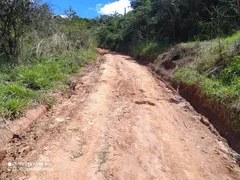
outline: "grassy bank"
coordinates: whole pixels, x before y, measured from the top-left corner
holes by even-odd
[[[178,82],[182,82],[188,85],[197,85],[200,87],[201,93],[211,98],[209,100],[210,103],[217,103],[222,105],[228,109],[230,116],[230,123],[232,127],[235,131],[240,131],[240,31],[232,36],[224,38],[212,40],[213,41],[195,42],[187,43],[183,44],[184,48],[184,54],[181,58],[185,59],[190,58],[195,60],[183,66],[176,71],[174,75],[174,79]],[[188,49],[194,49],[196,50],[194,54],[188,53]]]
[[[78,72],[80,68],[84,66],[88,62],[94,60],[96,56],[96,49],[92,47],[88,49],[83,49],[76,52],[64,52],[55,56],[49,57],[44,57],[38,56],[33,62],[25,64],[20,63],[16,65],[2,64],[0,67],[2,70],[0,74],[0,115],[5,118],[14,118],[22,114],[25,110],[34,105],[39,104],[44,104],[50,107],[54,101],[53,97],[48,96],[48,93],[55,89],[68,89],[67,84],[70,80],[69,78],[71,74]]]

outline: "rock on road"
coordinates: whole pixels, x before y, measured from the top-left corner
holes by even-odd
[[[107,52],[103,57],[103,61],[99,66],[95,66],[83,75],[78,77],[78,82],[75,93],[68,99],[54,106],[47,116],[36,122],[26,134],[25,139],[22,139],[18,149],[14,147],[12,151],[16,154],[15,162],[46,162],[46,168],[39,171],[30,171],[26,172],[18,171],[3,172],[0,179],[44,179],[48,180],[55,179],[63,180],[100,179],[145,180],[149,179],[170,180],[234,180],[240,178],[239,168],[233,161],[229,155],[228,150],[224,151],[222,139],[211,132],[207,126],[203,125],[200,121],[201,116],[194,111],[186,101],[181,99],[177,94],[168,89],[164,83],[153,77],[146,67],[138,64],[131,57]],[[32,147],[27,151],[20,150],[27,147]],[[179,102],[171,101],[175,98],[180,99]]]

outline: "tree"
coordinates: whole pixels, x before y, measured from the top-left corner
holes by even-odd
[[[46,13],[47,6],[45,4],[41,5],[39,5],[36,1],[30,0],[1,0],[0,3],[0,8],[1,6],[0,13],[0,55],[4,55],[5,58],[7,58],[11,59],[17,56],[19,52],[19,39],[21,36],[27,29],[26,27],[30,25],[30,24],[34,24],[37,26],[39,22],[39,21],[35,20],[38,19],[41,15]]]
[[[122,21],[122,17],[106,16],[102,17],[96,21],[98,26],[102,28],[97,28],[99,33],[101,44],[104,44],[105,48],[110,48],[116,50],[114,47],[121,49],[120,47],[129,50],[128,46],[133,46],[139,44],[143,44],[147,45],[152,43],[174,43],[198,40],[204,40],[216,37],[222,35],[227,35],[238,30],[240,26],[239,5],[240,0],[161,0],[135,0],[131,2],[131,4],[133,10],[126,15],[123,26],[121,26]]]
[[[73,10],[73,9],[70,5],[69,7],[66,11],[65,9],[65,15],[70,19],[75,18],[73,17],[77,17],[77,14],[75,10]]]

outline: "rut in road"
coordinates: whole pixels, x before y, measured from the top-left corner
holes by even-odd
[[[47,169],[38,172],[30,171],[26,173],[19,171],[2,172],[2,177],[8,178],[37,179],[60,179],[64,180],[71,179],[129,179],[192,180],[221,180],[240,179],[239,168],[229,156],[228,151],[221,138],[215,135],[205,126],[200,121],[201,116],[194,111],[186,101],[176,102],[172,99],[180,98],[167,88],[165,84],[153,77],[146,67],[140,65],[129,57],[117,54],[106,53],[101,65],[93,69],[78,79],[78,83],[75,94],[68,100],[56,105],[49,115],[34,124],[21,141],[20,145],[11,152],[16,155],[16,161],[43,162],[47,162]],[[32,147],[27,153],[19,148]]]

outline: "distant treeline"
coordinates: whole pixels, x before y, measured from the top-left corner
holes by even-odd
[[[240,18],[239,14],[240,10],[239,5],[239,0],[161,0],[134,0],[131,4],[133,10],[125,15],[114,14],[110,16],[105,15],[95,19],[93,21],[97,24],[96,31],[99,36],[99,41],[101,46],[109,49],[122,51],[133,52],[137,51],[149,45],[150,47],[146,49],[146,51],[150,48],[160,49],[159,44],[162,46],[181,42],[202,40],[206,40],[231,34],[239,29],[240,23]]]

